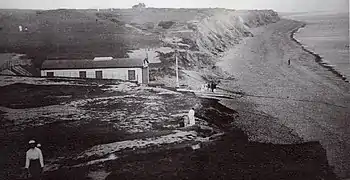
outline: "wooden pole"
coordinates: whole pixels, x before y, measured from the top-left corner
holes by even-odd
[[[176,87],[179,88],[179,80],[178,65],[177,50],[176,48],[175,53],[176,67]]]

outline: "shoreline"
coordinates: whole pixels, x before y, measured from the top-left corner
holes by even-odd
[[[290,35],[291,39],[299,45],[301,46],[304,51],[314,56],[315,58],[315,62],[319,64],[321,67],[325,68],[334,74],[339,78],[340,78],[344,81],[348,83],[350,83],[350,80],[338,71],[330,64],[327,62],[325,62],[323,58],[317,53],[307,49],[304,44],[300,43],[302,42],[296,38],[295,35],[299,30],[306,27],[307,25],[306,23],[302,23],[304,24],[300,27],[293,30]]]
[[[348,114],[346,109],[348,101],[344,98],[347,94],[348,86],[340,78],[340,73],[331,68],[324,69],[319,67],[323,61],[320,55],[307,49],[296,39],[292,36],[301,28],[305,26],[303,22],[285,19],[262,29],[258,29],[254,38],[248,39],[245,43],[238,46],[224,58],[221,58],[220,67],[238,77],[235,82],[223,84],[228,88],[242,91],[248,94],[257,95],[257,97],[247,97],[241,100],[222,100],[227,107],[235,109],[240,108],[245,112],[247,108],[251,107],[263,113],[250,115],[246,117],[242,117],[238,123],[249,131],[251,136],[256,139],[262,139],[270,142],[271,136],[275,141],[285,137],[286,131],[280,131],[279,125],[276,128],[274,123],[280,124],[295,132],[306,142],[315,140],[321,143],[323,148],[326,150],[328,163],[332,168],[334,173],[339,177],[347,177],[348,169],[348,159],[345,154],[347,141],[345,131],[344,136],[340,136],[342,125]],[[297,60],[294,66],[288,66],[282,60],[287,57],[295,57]],[[270,129],[268,133],[261,133],[255,129]],[[334,104],[340,104],[344,107],[335,107]],[[271,127],[275,126],[275,131],[271,131]],[[321,102],[327,102],[327,104],[320,105]],[[339,113],[329,113],[334,110]],[[332,74],[337,73],[338,78]],[[268,117],[273,117],[270,121]],[[240,106],[238,103],[244,103]],[[272,123],[267,124],[267,121]],[[263,127],[268,125],[268,128]]]

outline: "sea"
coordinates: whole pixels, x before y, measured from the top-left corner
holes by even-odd
[[[330,12],[317,12],[315,13],[300,13],[287,15],[283,18],[286,18],[301,21],[306,23],[305,27],[300,29],[295,35],[294,38],[298,40],[307,49],[319,55],[322,59],[322,61],[330,65],[338,72],[342,75],[349,81],[350,79],[350,70],[349,47],[349,13],[347,12],[342,13]]]

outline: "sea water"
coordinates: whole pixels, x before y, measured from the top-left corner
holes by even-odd
[[[306,26],[302,28],[295,34],[295,38],[305,46],[305,48],[321,56],[323,61],[331,65],[333,65],[334,69],[344,76],[350,81],[350,71],[349,48],[349,13],[330,13],[320,12],[318,13],[304,13],[292,15],[287,17],[288,18],[305,22]]]

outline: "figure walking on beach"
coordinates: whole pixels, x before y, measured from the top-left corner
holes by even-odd
[[[218,83],[212,82],[210,84],[211,92],[214,92],[216,90],[217,84]]]
[[[290,65],[290,59],[288,59],[288,65]]]
[[[215,83],[211,82],[210,83],[211,92],[214,92],[214,84]]]
[[[36,148],[36,143],[34,140],[30,140],[29,143],[30,148],[26,153],[26,157],[25,168],[27,171],[32,180],[40,180],[44,165],[43,156],[41,151],[37,146]]]

